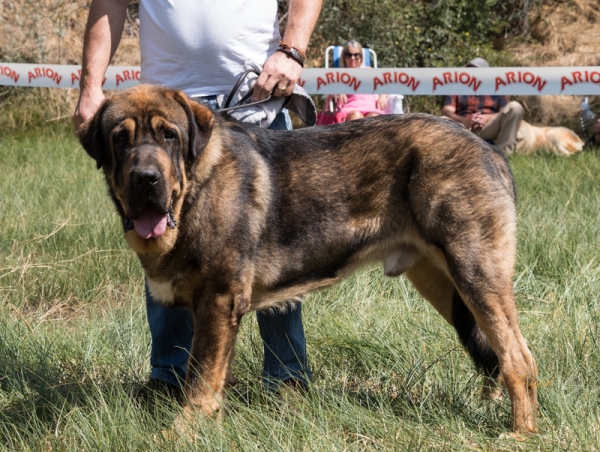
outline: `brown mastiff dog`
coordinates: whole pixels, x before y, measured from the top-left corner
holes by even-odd
[[[510,168],[502,155],[464,128],[449,121],[422,114],[378,117],[331,126],[274,132],[234,121],[190,100],[180,91],[143,85],[119,93],[104,102],[96,115],[79,130],[80,143],[103,171],[112,198],[123,223],[125,239],[140,258],[153,297],[166,305],[190,308],[199,327],[194,334],[186,382],[189,414],[195,406],[208,413],[218,411],[241,317],[249,311],[270,308],[305,293],[333,285],[358,268],[372,262],[382,262],[386,276],[406,275],[418,290],[452,326],[477,367],[490,379],[501,379],[511,398],[514,431],[536,431],[536,364],[519,329],[512,285],[516,246],[515,192]]]

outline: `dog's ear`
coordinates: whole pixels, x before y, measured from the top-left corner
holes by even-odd
[[[211,136],[214,120],[214,116],[211,110],[207,107],[197,103],[188,98],[183,92],[177,91],[174,96],[175,100],[182,105],[187,114],[189,127],[189,154],[190,161],[194,161],[206,146]]]
[[[92,158],[96,160],[97,165],[97,169],[100,169],[105,161],[106,145],[102,125],[102,118],[108,106],[108,101],[105,100],[93,117],[84,123],[77,132],[78,139],[85,150]]]

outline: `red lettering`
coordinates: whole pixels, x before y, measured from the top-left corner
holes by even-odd
[[[472,88],[474,92],[477,92],[482,83],[482,81],[478,81],[475,77],[472,77],[468,85],[468,86]]]
[[[379,87],[377,86],[382,86],[386,84],[378,78],[376,76],[373,81],[374,81],[373,89],[374,91]]]
[[[13,70],[9,67],[0,66],[0,74],[5,76],[11,79],[16,83],[18,81],[19,75]]]
[[[354,91],[356,92],[358,89],[361,83],[362,82],[358,81],[356,77],[352,77],[351,83],[348,84],[352,87],[353,87]]]
[[[566,77],[564,75],[561,79],[561,92],[565,89],[566,85],[571,85],[572,87],[573,83]]]
[[[327,85],[327,82],[320,77],[317,77],[317,90],[320,90],[320,87],[323,85]]]
[[[590,76],[590,80],[594,83],[596,84],[600,84],[600,72],[592,72]],[[596,76],[595,80],[594,77],[594,76]]]
[[[527,72],[523,74],[523,80],[526,84],[530,84],[530,85],[535,81],[535,77],[532,73],[528,72]]]
[[[75,73],[71,73],[71,81],[72,85],[77,81],[81,80],[80,79],[82,70],[80,69]]]
[[[499,91],[498,90],[501,85],[506,87],[507,83],[503,81],[501,77],[496,77],[495,80],[495,91]]]
[[[463,72],[459,74],[459,79],[460,83],[467,85],[469,85],[471,80],[471,78],[469,75],[469,74]]]
[[[515,76],[514,72],[508,72],[506,73],[507,79],[507,83],[509,84],[516,83]]]
[[[62,76],[57,72],[55,72],[51,71],[53,72],[53,76],[52,79],[56,81],[57,85],[59,85],[62,79]]]
[[[125,81],[118,73],[116,76],[116,86],[118,87],[120,83],[123,83]]]
[[[443,75],[444,83],[442,84],[451,83],[452,81],[452,74],[449,72],[448,72],[441,74]]]
[[[411,77],[408,84],[407,84],[411,89],[414,93],[418,87],[420,83],[421,82],[417,80],[413,77]]]
[[[537,87],[538,92],[541,92],[545,86],[547,82],[545,79],[542,83],[542,81],[541,77],[538,76],[534,81],[532,85],[534,87],[538,86]]]
[[[341,82],[347,85],[349,85],[352,79],[350,75],[346,73],[342,73],[341,76]]]
[[[384,82],[385,84],[392,83],[391,76],[392,75],[388,72],[384,73],[383,72],[383,76]]]
[[[333,83],[334,81],[334,74],[332,73],[326,73],[327,84],[328,83]]]
[[[573,81],[575,84],[580,83],[584,82],[583,81],[581,77],[581,72],[577,71],[573,72],[572,73],[573,77]]]
[[[297,83],[300,87],[304,87],[306,81],[302,79],[299,79]],[[136,80],[139,80],[140,75],[140,71],[137,71],[136,76]]]
[[[433,91],[435,91],[438,86],[443,86],[444,84],[441,80],[436,77],[434,77],[433,80]]]

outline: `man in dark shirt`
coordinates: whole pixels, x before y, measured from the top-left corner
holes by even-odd
[[[507,96],[485,96],[464,95],[460,96],[446,96],[441,114],[461,124],[482,138],[491,141],[506,155],[510,155],[516,147],[516,137],[523,114],[523,108],[520,103],[514,101],[509,102]],[[466,67],[489,67],[487,61],[482,58],[475,58],[468,63]]]

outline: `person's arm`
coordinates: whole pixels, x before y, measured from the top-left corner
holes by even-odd
[[[102,84],[107,67],[119,44],[125,23],[128,0],[93,0],[91,4],[84,39],[82,63],[82,70],[80,82],[80,94],[73,118],[77,130],[84,122],[92,117],[99,107],[104,98],[102,90]]]
[[[385,112],[387,108],[388,96],[387,94],[382,94],[378,96],[377,105],[377,107],[381,110]]]
[[[302,66],[293,59],[281,52],[274,52],[266,61],[254,87],[253,100],[257,101],[267,98],[272,92],[276,96],[290,96],[302,72]],[[322,0],[290,0],[287,25],[282,41],[286,44],[305,54],[311,36],[321,10]],[[278,88],[286,88],[282,91]]]
[[[441,111],[441,116],[445,116],[454,121],[463,125],[469,129],[472,127],[472,116],[470,115],[463,117],[457,114],[456,113],[456,107],[451,104],[447,104],[449,105],[444,105]]]
[[[492,113],[486,114],[478,112],[474,115],[472,119],[472,123],[471,127],[474,129],[480,129],[482,128],[488,123],[496,117],[500,113]]]

